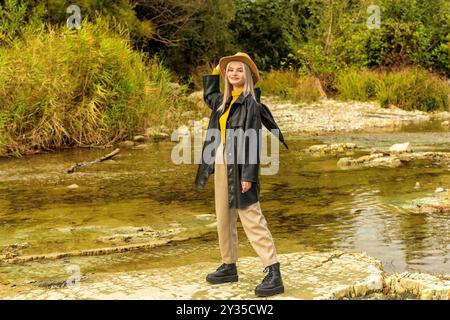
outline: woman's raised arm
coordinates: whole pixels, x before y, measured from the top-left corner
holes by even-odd
[[[203,95],[205,103],[213,110],[215,110],[221,105],[223,98],[223,93],[220,92],[220,70],[218,64],[213,70],[212,75],[207,75],[203,77]]]

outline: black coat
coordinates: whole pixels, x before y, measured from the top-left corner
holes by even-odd
[[[250,94],[244,97],[243,92],[233,104],[228,116],[226,128],[236,130],[232,132],[227,129],[226,142],[226,151],[228,183],[228,200],[229,208],[244,208],[258,201],[260,188],[259,177],[261,134],[261,105],[259,104],[260,90],[255,88],[256,101]],[[218,110],[223,100],[223,93],[220,92],[220,75],[208,75],[203,77],[204,97],[205,102],[212,110],[205,141],[202,150],[202,161],[198,168],[195,184],[199,189],[203,189],[210,175],[214,173],[215,155],[220,142],[221,137],[216,132],[220,132],[219,119],[222,114]],[[248,192],[242,193],[241,181],[251,181],[252,185]],[[257,134],[251,136],[255,139],[245,138],[245,135],[239,134],[233,134],[233,132],[242,133],[252,132]],[[226,104],[227,108],[231,102],[232,97],[230,97]]]

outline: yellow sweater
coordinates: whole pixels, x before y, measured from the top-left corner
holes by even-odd
[[[242,92],[244,90],[240,89],[237,89],[239,90],[232,90],[232,100],[230,104],[223,114],[222,115],[219,120],[220,127],[222,140],[223,144],[225,144],[226,134],[226,124],[227,120],[231,107],[238,98]],[[214,75],[220,74],[220,70],[214,69],[212,73]]]
[[[219,120],[221,133],[222,139],[223,144],[225,144],[226,123],[231,107],[238,98],[242,92],[243,90],[241,89],[237,89],[239,90],[232,90],[232,100],[229,106],[222,115]]]

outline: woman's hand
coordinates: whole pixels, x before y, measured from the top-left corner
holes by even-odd
[[[252,186],[252,182],[250,181],[241,181],[242,191],[242,193],[244,193],[248,191],[251,187]]]
[[[216,64],[218,65],[214,68],[220,71],[220,64]]]

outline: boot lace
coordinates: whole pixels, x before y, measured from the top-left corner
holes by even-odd
[[[224,262],[223,264],[218,267],[216,271],[219,271],[223,269],[226,265]]]
[[[268,274],[264,277],[263,282],[265,282],[272,278],[273,274],[273,269],[269,267],[267,267],[263,270],[265,271],[263,272]]]

